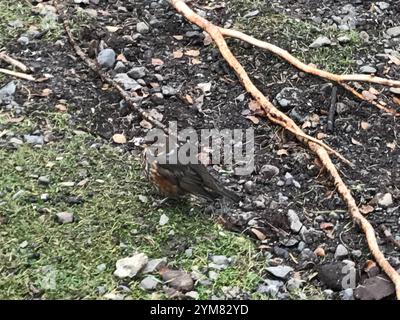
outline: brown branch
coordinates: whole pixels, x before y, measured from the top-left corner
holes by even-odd
[[[361,100],[367,101],[383,111],[390,113],[396,116],[400,116],[395,110],[386,108],[378,103],[369,101],[348,84],[342,82],[355,81],[373,83],[379,84],[391,87],[400,87],[400,81],[377,77],[376,76],[360,74],[345,74],[341,75],[328,72],[303,63],[292,55],[289,52],[270,43],[256,39],[239,31],[223,28],[219,28],[220,32],[225,36],[236,38],[249,43],[253,45],[269,51],[274,54],[280,57],[300,70],[307,73],[332,81],[336,82],[341,85],[347,90]]]
[[[0,73],[3,73],[9,75],[26,80],[33,81],[37,80],[32,76],[31,75],[19,72],[11,71],[13,70],[4,69],[0,68]]]
[[[249,78],[246,72],[232,53],[228,47],[221,32],[221,29],[198,15],[192,10],[181,0],[170,0],[170,4],[181,14],[191,22],[200,27],[208,33],[214,41],[219,49],[221,54],[236,73],[245,88],[259,103],[264,110],[268,118],[275,123],[279,124],[290,131],[296,134],[298,140],[308,145],[310,149],[316,153],[334,180],[338,192],[346,203],[350,214],[354,222],[360,225],[366,236],[367,242],[371,252],[378,263],[395,284],[398,299],[400,299],[400,276],[396,271],[386,260],[379,248],[376,239],[374,230],[366,218],[360,213],[355,201],[332,162],[325,148],[321,147],[321,143],[315,143],[312,139],[308,139],[306,134],[288,117],[277,109],[255,86]]]
[[[4,52],[0,52],[0,60],[2,60],[5,62],[18,68],[22,71],[26,73],[27,71],[31,71],[29,69],[26,65],[19,61],[5,54]]]

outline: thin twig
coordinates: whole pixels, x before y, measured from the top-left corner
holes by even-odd
[[[7,63],[16,67],[20,69],[21,71],[26,73],[26,72],[30,71],[28,67],[26,65],[19,61],[7,55],[3,52],[0,52],[0,60],[2,60]]]
[[[11,70],[0,68],[0,73],[6,74],[9,75],[26,80],[33,81],[37,80],[32,76],[28,74],[17,72]]]
[[[331,133],[333,133],[334,127],[334,120],[336,112],[337,93],[337,87],[335,86],[332,87],[331,95],[330,106],[327,123],[327,131]]]

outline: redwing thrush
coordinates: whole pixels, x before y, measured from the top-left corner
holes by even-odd
[[[217,180],[211,175],[203,164],[168,164],[170,163],[162,164],[155,160],[153,160],[151,164],[146,157],[147,152],[145,150],[144,155],[144,165],[146,174],[149,179],[161,194],[167,197],[174,198],[187,194],[190,194],[210,200],[214,200],[222,198],[227,198],[237,203],[240,199],[238,195],[222,186],[218,180]]]

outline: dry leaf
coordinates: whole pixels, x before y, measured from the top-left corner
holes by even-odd
[[[68,110],[66,105],[62,104],[57,104],[56,106],[55,104],[55,108],[59,111],[62,112],[66,112]]]
[[[203,34],[204,34],[204,38],[203,42],[204,46],[206,46],[210,45],[213,41],[211,37],[208,33],[204,31]]]
[[[185,55],[192,57],[196,57],[200,55],[200,51],[198,50],[189,50],[185,52]]]
[[[186,94],[185,96],[185,100],[190,104],[193,104],[193,99],[190,95]]]
[[[78,183],[77,182],[77,186],[82,187],[86,185],[89,181],[89,180],[90,179],[86,178],[82,180]]]
[[[318,133],[317,134],[317,139],[321,140],[327,137],[327,134],[320,132]]]
[[[260,231],[254,228],[252,228],[250,229],[253,234],[260,240],[261,240],[261,241],[266,239],[266,235]]]
[[[281,149],[277,151],[277,155],[282,156],[280,155],[284,155],[288,156],[288,151],[285,149]]]
[[[183,36],[181,35],[174,35],[173,38],[179,41],[182,40],[183,40]]]
[[[260,119],[254,116],[248,115],[250,116],[246,116],[246,118],[253,122],[254,124],[258,124],[260,120],[258,120]]]
[[[371,93],[371,92],[365,90],[363,91],[362,92],[362,96],[368,101],[372,101],[377,99],[377,96],[376,95]]]
[[[255,111],[257,111],[261,109],[261,107],[259,103],[255,100],[251,100],[248,105],[249,109],[254,112]]]
[[[178,50],[173,52],[173,57],[176,59],[182,58],[183,56],[183,52],[182,50]]]
[[[361,122],[361,128],[364,130],[368,130],[371,126],[368,122],[362,121]]]
[[[191,60],[191,64],[194,65],[196,65],[201,64],[201,60],[197,59],[198,58],[194,58]]]
[[[105,28],[111,33],[113,33],[117,31],[118,29],[119,31],[119,27],[113,26],[106,26]]]
[[[369,90],[370,93],[374,95],[378,95],[379,93],[380,92],[375,89],[376,88],[370,87]]]
[[[119,54],[116,59],[116,60],[120,61],[124,63],[128,63],[128,61],[124,55],[125,54],[120,53],[122,54]]]
[[[319,257],[324,257],[325,255],[325,250],[321,247],[319,247],[314,250],[314,254]]]
[[[400,105],[400,98],[396,97],[393,97],[393,101],[397,104]]]
[[[41,96],[46,97],[48,97],[51,93],[52,95],[52,90],[48,88],[45,89],[44,88],[41,94]]]
[[[396,148],[396,143],[394,142],[390,142],[392,143],[387,143],[386,146],[393,150]]]
[[[127,140],[124,134],[114,134],[112,138],[115,143],[120,144],[124,144],[128,141]]]
[[[362,205],[359,209],[362,214],[365,215],[366,215],[374,211],[374,207],[373,207],[370,205]]]
[[[399,66],[400,66],[400,59],[394,56],[390,55],[388,55],[389,59],[395,64]]]
[[[371,269],[376,267],[377,266],[375,262],[371,260],[367,260],[364,266],[364,270],[365,272],[369,272]]]
[[[362,143],[358,141],[353,138],[351,138],[351,142],[355,145],[357,145],[362,146],[363,144]]]
[[[150,82],[152,83],[149,83],[152,88],[159,88],[160,87],[159,83],[155,82]]]
[[[324,231],[328,230],[332,230],[334,226],[335,225],[329,222],[323,222],[321,223],[320,224],[320,229],[324,230]]]
[[[140,122],[140,126],[146,129],[150,129],[152,128],[152,124],[149,122],[145,120],[143,120]]]
[[[152,58],[151,63],[153,66],[162,66],[164,64],[163,60],[156,58]]]

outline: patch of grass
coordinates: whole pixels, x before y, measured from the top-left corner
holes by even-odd
[[[15,38],[27,30],[32,26],[37,27],[39,31],[46,32],[45,39],[52,40],[57,39],[61,34],[63,29],[61,24],[54,19],[47,16],[40,15],[32,12],[32,9],[23,1],[2,0],[0,3],[0,48],[6,45],[10,40]],[[16,21],[20,21],[21,25],[13,26],[11,24]]]
[[[251,240],[244,236],[226,231],[211,217],[204,214],[198,209],[192,209],[186,202],[156,210],[147,203],[139,202],[138,195],[146,195],[151,203],[152,195],[147,182],[142,179],[138,163],[132,156],[84,133],[75,133],[66,126],[68,115],[51,113],[47,115],[48,128],[65,133],[63,140],[46,144],[39,149],[24,144],[15,149],[0,149],[0,238],[0,299],[29,298],[39,296],[44,299],[79,299],[100,298],[104,292],[116,292],[121,284],[129,287],[130,292],[124,294],[130,299],[150,299],[153,295],[140,289],[139,284],[143,276],[132,280],[118,280],[113,275],[116,260],[139,251],[145,253],[151,258],[167,257],[170,267],[190,271],[200,270],[205,274],[208,267],[210,254],[219,254],[234,258],[235,262],[228,268],[220,272],[217,280],[210,285],[195,285],[201,298],[209,298],[213,294],[219,295],[223,286],[237,286],[248,292],[254,292],[261,278],[266,263]],[[17,134],[30,133],[40,127],[36,118],[26,118],[22,123],[9,124],[5,121],[0,122],[0,131],[9,130]],[[69,224],[59,224],[54,217],[58,212],[71,212],[77,220]],[[169,217],[169,223],[161,227],[158,222],[162,213]],[[47,176],[51,183],[47,186],[38,183],[38,176]],[[64,187],[59,184],[70,180],[75,183],[74,187]],[[76,184],[88,178],[86,185],[80,187]],[[188,257],[185,250],[192,247],[192,256]],[[161,292],[157,297],[166,298]]]
[[[242,31],[260,39],[264,39],[289,51],[297,58],[306,63],[312,63],[330,72],[345,73],[351,72],[355,64],[354,57],[356,50],[359,50],[362,43],[361,39],[356,31],[342,31],[327,27],[321,29],[308,22],[282,14],[271,13],[261,7],[261,11],[257,16],[250,18],[243,18],[243,15],[249,11],[254,9],[254,5],[252,1],[240,0],[236,0],[229,4],[233,7],[233,12],[241,12],[235,21],[234,28]],[[344,45],[338,44],[331,46],[312,49],[308,46],[320,35],[324,35],[333,40],[345,35],[351,40]]]

